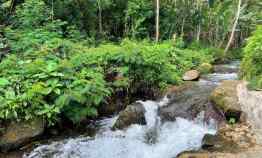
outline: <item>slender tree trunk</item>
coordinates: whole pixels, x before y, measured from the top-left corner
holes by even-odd
[[[216,26],[215,33],[216,31],[215,36],[215,40],[214,45],[217,46],[218,46],[219,38],[219,26],[220,28],[219,23],[219,19],[217,16],[216,21]]]
[[[231,34],[228,42],[226,47],[224,51],[224,53],[227,53],[231,45],[234,38],[235,32],[238,22],[241,11],[241,8],[242,0],[239,0],[238,4],[238,8],[236,14],[235,20],[233,25]]]
[[[200,41],[201,29],[201,24],[198,24],[197,38],[198,39],[196,39],[198,43]]]
[[[14,10],[17,3],[17,0],[11,0],[10,10],[9,11],[9,15],[10,13],[11,15]]]
[[[98,10],[99,25],[99,32],[101,36],[103,33],[102,19],[102,14],[101,1],[99,0],[97,0]]]
[[[52,0],[52,6],[51,10],[52,8],[51,19],[53,22],[54,18],[54,1]]]
[[[155,39],[157,43],[159,40],[159,6],[160,8],[159,0],[156,0],[156,26]]]
[[[198,21],[197,30],[197,36],[196,41],[199,42],[200,41],[201,29],[201,18],[199,22]],[[197,11],[198,9],[200,13],[202,11],[201,4],[198,3],[202,3],[198,1],[196,2],[197,4]]]
[[[182,21],[181,32],[181,36],[183,39],[184,35],[184,27],[185,23],[185,19],[184,17]]]

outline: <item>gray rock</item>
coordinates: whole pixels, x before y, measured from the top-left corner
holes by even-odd
[[[127,106],[125,110],[120,112],[119,115],[119,116],[115,123],[113,127],[113,129],[123,129],[131,125],[132,124],[146,124],[144,113],[145,113],[145,110],[142,104],[138,102],[132,104]]]
[[[221,118],[220,117],[219,114],[215,112],[215,110],[212,105],[209,101],[209,96],[212,91],[215,87],[212,85],[200,85],[196,83],[190,82],[187,83],[177,88],[173,91],[171,92],[167,95],[170,101],[169,101],[168,105],[164,106],[159,109],[159,114],[161,118],[162,121],[173,121],[177,118],[175,117],[180,117],[188,119],[192,119],[196,117],[200,112],[204,111],[206,112],[206,116],[211,117],[217,120]]]

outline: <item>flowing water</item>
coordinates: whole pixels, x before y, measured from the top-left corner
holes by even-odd
[[[83,137],[67,139],[62,141],[54,142],[50,144],[39,146],[30,153],[24,155],[24,158],[175,158],[180,153],[187,150],[199,149],[201,146],[201,142],[205,134],[215,134],[217,125],[215,121],[211,121],[207,124],[204,120],[204,112],[202,112],[193,120],[188,120],[181,118],[176,118],[176,121],[172,122],[166,122],[162,123],[160,118],[158,115],[158,108],[164,106],[168,103],[168,99],[165,97],[160,102],[150,101],[141,102],[146,110],[145,115],[147,125],[139,125],[135,124],[124,130],[111,131],[111,128],[118,116],[109,119],[105,119],[99,122],[101,128],[94,137],[89,137],[83,136]],[[218,84],[221,80],[230,79],[236,79],[237,77],[236,73],[231,73],[227,74],[223,73],[215,73],[206,76],[198,82],[201,84]]]
[[[144,126],[140,125],[133,125],[124,131],[111,131],[109,127],[111,126],[115,119],[104,120],[105,128],[101,131],[93,138],[85,137],[74,139],[70,139],[60,142],[56,142],[49,145],[40,146],[31,153],[27,158],[46,158],[50,157],[59,158],[173,158],[182,151],[199,148],[201,145],[201,141],[205,134],[209,133],[214,135],[216,131],[215,124],[208,125],[203,123],[201,115],[193,121],[189,121],[178,117],[175,122],[168,122],[160,125],[159,118],[157,115],[157,109],[159,105],[157,102],[149,101],[141,102],[144,106],[146,110],[145,117],[148,124]]]

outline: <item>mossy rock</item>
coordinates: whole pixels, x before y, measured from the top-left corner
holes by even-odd
[[[223,81],[211,94],[210,99],[214,104],[217,107],[222,110],[225,115],[227,118],[228,119],[233,118],[237,120],[235,121],[239,121],[241,117],[242,114],[241,105],[240,105],[238,96],[237,87],[241,82],[242,81],[233,80],[229,80],[227,81]]]
[[[211,64],[207,63],[203,63],[198,67],[198,71],[202,74],[206,74],[211,73],[214,71],[214,68]]]

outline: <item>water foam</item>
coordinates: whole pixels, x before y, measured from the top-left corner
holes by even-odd
[[[40,146],[33,151],[29,155],[25,155],[24,158],[41,158],[45,157],[52,158],[125,158],[172,158],[176,156],[180,153],[187,150],[197,149],[200,148],[202,139],[205,134],[215,134],[216,130],[215,123],[208,125],[204,123],[202,114],[193,121],[191,121],[181,118],[177,118],[175,122],[168,122],[161,124],[159,117],[157,114],[158,106],[163,106],[164,102],[145,101],[147,102],[141,102],[144,106],[146,110],[145,117],[146,117],[147,125],[132,125],[125,130],[111,131],[109,127],[115,119],[115,118],[104,120],[106,121],[101,123],[106,127],[93,138],[89,137],[83,137],[65,140],[58,142],[53,142],[52,144]],[[152,143],[147,142],[145,136],[153,129],[156,133],[156,141]]]

